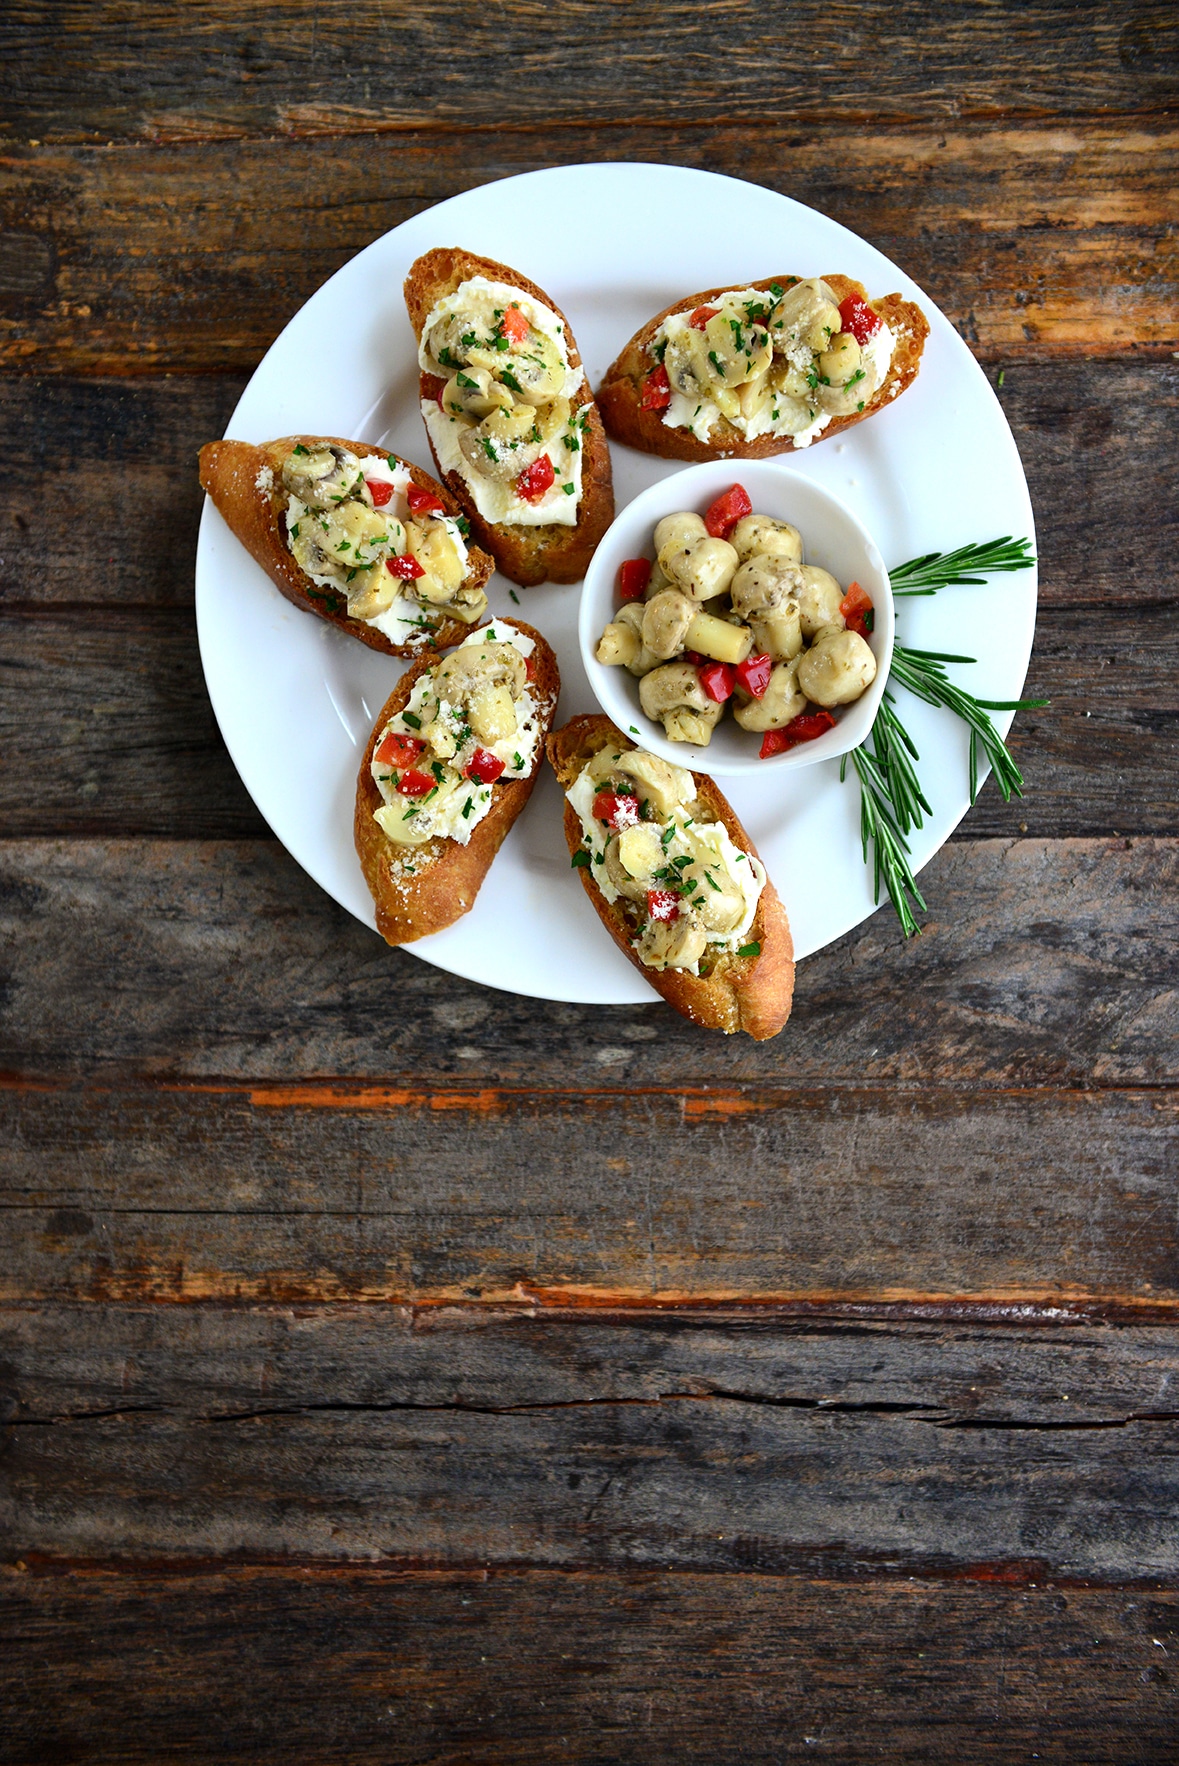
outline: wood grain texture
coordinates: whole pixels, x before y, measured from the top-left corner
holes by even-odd
[[[664,1322],[587,1330],[560,1320],[435,1318],[425,1334],[381,1308],[385,1342],[368,1326],[364,1379],[316,1378],[316,1351],[338,1364],[357,1340],[328,1314],[268,1323],[298,1354],[303,1394],[288,1394],[261,1331],[238,1401],[211,1388],[227,1374],[225,1321],[173,1309],[149,1322],[150,1349],[133,1317],[105,1321],[106,1354],[124,1324],[124,1393],[104,1409],[110,1375],[79,1410],[52,1416],[19,1400],[53,1364],[36,1331],[16,1375],[18,1407],[8,1427],[1,1515],[10,1552],[104,1559],[239,1555],[462,1565],[634,1566],[849,1574],[887,1565],[895,1572],[977,1574],[981,1565],[1027,1580],[1179,1578],[1179,1415],[1173,1399],[1179,1341],[1174,1330],[1121,1331],[1108,1351],[1097,1334],[978,1333],[948,1345],[938,1331],[856,1336]],[[1113,1416],[1084,1395],[1089,1372],[1117,1387]],[[183,1357],[189,1392],[168,1391],[167,1368]],[[663,1355],[635,1342],[649,1333],[667,1345]],[[1018,1388],[1036,1392],[1022,1416]]]
[[[790,1576],[659,1572],[393,1572],[376,1567],[310,1574],[303,1568],[207,1566],[121,1575],[53,1568],[0,1572],[0,1611],[20,1645],[0,1659],[6,1722],[0,1753],[7,1766],[41,1766],[41,1762],[304,1761],[472,1762],[472,1766],[514,1766],[521,1760],[623,1766],[639,1757],[662,1766],[739,1760],[757,1766],[814,1759],[930,1766],[957,1756],[989,1766],[1021,1766],[1034,1756],[1052,1766],[1147,1766],[1173,1758],[1179,1616],[1173,1592],[942,1584],[924,1579],[817,1583]]]
[[[0,418],[14,472],[0,554],[0,608],[57,606],[192,607],[195,546],[201,501],[193,470],[199,446],[225,429],[244,384],[237,376],[204,376],[74,379],[23,375],[0,378]],[[1047,607],[1140,606],[1177,598],[1173,562],[1179,543],[1179,450],[1173,445],[1179,396],[1179,368],[1173,362],[1085,361],[1011,366],[996,389],[1024,462],[1037,522],[1041,600]],[[61,524],[63,502],[87,518]]]
[[[1000,4],[983,9],[955,0],[935,5],[766,0],[753,31],[738,0],[656,5],[649,0],[569,0],[556,17],[535,0],[514,0],[495,9],[428,0],[391,22],[382,11],[359,12],[340,34],[298,4],[256,0],[234,7],[153,3],[94,10],[74,3],[58,6],[52,34],[28,2],[10,7],[8,129],[13,134],[81,139],[290,133],[420,126],[427,116],[438,131],[529,120],[558,125],[585,121],[744,119],[762,125],[768,85],[779,111],[808,122],[918,116],[1130,114],[1167,106],[1177,93],[1174,17],[1161,5]]]
[[[0,772],[0,836],[156,834],[173,838],[231,837],[262,832],[262,824],[222,745],[205,692],[192,614],[183,609],[88,608],[81,619],[69,608],[10,609],[0,622],[0,736],[13,761]],[[1131,608],[1043,609],[1025,689],[1027,696],[1051,700],[1048,708],[1019,714],[1009,742],[1028,785],[1024,798],[1005,805],[993,786],[985,787],[966,824],[969,836],[1167,835],[1179,822],[1179,683],[1173,662],[1179,634],[1179,601]]]
[[[407,952],[393,952],[321,893],[275,843],[13,842],[0,850],[1,1069],[35,1080],[132,1079],[306,1083],[411,1086],[416,1083],[600,1090],[692,1085],[876,1086],[1174,1086],[1179,1080],[1174,1008],[1179,850],[1174,841],[950,843],[922,874],[934,911],[922,938],[904,944],[889,907],[800,967],[792,1025],[772,1046],[703,1035],[658,1002],[610,1009],[533,1002],[450,977]]]
[[[1175,1091],[770,1090],[534,1093],[488,1088],[369,1087],[355,1098],[329,1087],[13,1089],[1,1095],[0,1205],[8,1226],[0,1251],[0,1297],[185,1300],[593,1298],[901,1298],[962,1294],[1042,1301],[1089,1295],[1120,1303],[1179,1296],[1179,1240],[1171,1204],[1177,1098]]]
[[[0,280],[0,365],[41,373],[249,372],[295,310],[348,258],[389,229],[462,190],[519,172],[601,159],[679,163],[742,177],[811,204],[877,245],[920,283],[981,357],[994,363],[1116,353],[1169,359],[1179,340],[1173,195],[1179,135],[1164,124],[870,129],[761,118],[755,132],[743,125],[595,128],[422,132],[276,142],[13,148],[0,168],[0,217],[6,233]],[[594,295],[587,289],[552,288],[577,326],[579,301]],[[587,370],[595,382],[626,338],[621,335]],[[651,311],[676,294],[653,276]]]

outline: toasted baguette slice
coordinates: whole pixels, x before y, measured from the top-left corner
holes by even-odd
[[[399,644],[366,622],[348,616],[345,596],[317,585],[297,562],[288,546],[285,519],[289,500],[281,478],[282,466],[297,443],[312,449],[329,443],[347,448],[359,458],[388,457],[388,449],[334,437],[295,435],[258,446],[230,439],[205,444],[198,457],[200,482],[231,529],[285,597],[296,606],[323,619],[377,651],[400,657],[419,656],[424,646],[442,650],[460,642],[472,626],[454,618],[438,615],[432,630],[423,629],[409,641]],[[406,461],[402,463],[417,486],[438,496],[452,518],[461,513],[451,494],[425,471]],[[475,546],[469,548],[467,586],[482,588],[495,568],[490,556]]]
[[[661,324],[673,314],[690,313],[728,293],[732,284],[678,299],[649,321],[629,342],[607,372],[596,396],[608,434],[615,440],[660,457],[699,461],[727,458],[761,458],[796,450],[793,437],[766,434],[750,442],[722,416],[704,442],[689,429],[664,425],[661,411],[641,409],[642,383],[655,364],[647,352]],[[859,295],[893,330],[896,341],[887,376],[862,412],[832,418],[815,441],[826,440],[885,407],[910,386],[916,377],[929,325],[919,307],[895,294],[871,300],[862,284],[841,274],[822,276],[841,304],[852,293]],[[768,292],[774,282],[787,287],[798,280],[795,276],[779,276],[747,285]]]
[[[611,462],[601,417],[586,380],[570,403],[587,420],[582,435],[582,489],[577,522],[572,526],[553,524],[530,527],[488,522],[480,515],[468,486],[458,470],[445,473],[444,480],[470,522],[473,534],[493,556],[500,572],[524,587],[547,581],[571,583],[583,578],[593,551],[614,516]],[[419,344],[427,318],[435,304],[473,276],[504,283],[547,305],[561,321],[570,367],[581,367],[581,359],[567,318],[543,290],[508,266],[457,248],[437,248],[415,260],[405,281],[404,292],[410,320]],[[437,387],[425,372],[420,377],[421,400],[436,399]],[[440,474],[442,470],[432,439],[431,448]]]
[[[390,945],[400,945],[444,929],[470,910],[494,857],[530,797],[543,758],[545,739],[555,714],[560,687],[556,655],[540,633],[520,620],[494,620],[493,625],[512,627],[535,642],[529,688],[539,710],[540,734],[528,775],[494,782],[491,806],[464,846],[452,838],[438,837],[411,848],[392,841],[373,818],[383,801],[371,774],[371,763],[380,735],[392,717],[404,709],[418,680],[440,660],[423,658],[406,670],[378,716],[360,765],[354,816],[354,839],[361,867],[375,904],[378,930]]]
[[[790,1015],[794,980],[793,944],[786,913],[771,881],[767,878],[747,940],[760,945],[759,954],[746,956],[722,951],[707,976],[674,969],[656,970],[644,964],[633,947],[633,929],[619,903],[609,903],[586,865],[578,871],[596,912],[619,947],[650,984],[678,1011],[701,1027],[732,1033],[742,1030],[758,1041],[768,1039],[780,1031]],[[637,747],[602,714],[576,717],[549,737],[545,749],[563,790],[568,790],[589,760],[609,743],[625,751]],[[722,823],[739,850],[756,857],[756,850],[735,813],[710,777],[693,773],[699,801],[711,820]],[[581,821],[572,806],[566,800],[563,825],[571,857],[583,846]]]

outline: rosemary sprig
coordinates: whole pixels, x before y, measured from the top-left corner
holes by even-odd
[[[907,939],[921,930],[914,909],[927,910],[916,884],[906,835],[923,826],[923,816],[933,813],[914,768],[920,754],[896,712],[894,695],[886,687],[869,740],[843,757],[840,774],[843,781],[850,757],[861,785],[861,839],[865,864],[872,846],[874,897],[878,903],[883,882]],[[1023,777],[988,713],[1040,708],[1047,700],[989,701],[974,696],[948,679],[945,664],[973,664],[973,658],[913,649],[895,643],[889,681],[904,686],[926,703],[952,711],[968,726],[970,803],[977,801],[980,745],[1005,801],[1022,794]],[[1026,568],[1035,562],[1028,539],[1005,538],[960,548],[949,554],[932,553],[906,563],[890,574],[894,595],[933,595],[942,587],[983,582],[969,571],[1005,572]]]
[[[890,780],[876,747],[876,729],[874,725],[872,750],[863,744],[842,757],[840,780],[846,778],[846,765],[850,757],[861,784],[861,838],[864,863],[868,862],[869,844],[873,849],[874,899],[879,902],[882,879],[906,938],[921,931],[912,908],[926,911],[927,905],[918,888],[911,868],[909,847],[895,817]]]
[[[968,725],[970,732],[969,767],[971,805],[976,801],[978,792],[978,747],[980,742],[1005,802],[1013,796],[1022,796],[1023,779],[1015,761],[988,714],[992,711],[1015,711],[1043,707],[1046,700],[1021,700],[1002,702],[979,699],[949,681],[945,671],[945,663],[973,663],[975,658],[919,651],[895,643],[890,677],[927,703],[951,710]]]
[[[930,596],[942,588],[957,585],[979,586],[985,579],[973,572],[999,573],[1024,569],[1036,562],[1029,539],[1004,536],[997,540],[964,546],[948,554],[933,552],[903,564],[889,574],[894,596]]]

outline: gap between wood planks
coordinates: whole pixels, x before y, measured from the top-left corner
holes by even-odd
[[[967,1583],[1048,1590],[1112,1589],[1121,1592],[1179,1592],[1179,1577],[1074,1575],[1057,1570],[1046,1560],[1034,1557],[959,1562],[933,1558],[910,1561],[897,1555],[869,1552],[848,1553],[846,1546],[818,1544],[777,1551],[773,1563],[752,1559],[738,1570],[726,1565],[670,1567],[605,1565],[591,1560],[540,1564],[530,1560],[463,1561],[410,1556],[369,1560],[333,1560],[302,1554],[249,1552],[248,1556],[74,1555],[29,1550],[0,1560],[0,1583],[21,1575],[44,1579],[158,1578],[166,1582],[220,1578],[236,1583],[275,1577],[296,1582],[352,1582],[359,1578],[389,1584],[428,1580],[446,1583],[511,1581],[524,1576],[578,1581],[633,1582],[745,1577],[838,1584],[870,1581],[945,1584]]]

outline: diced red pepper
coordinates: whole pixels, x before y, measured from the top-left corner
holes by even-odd
[[[659,922],[672,922],[678,917],[680,910],[680,902],[678,896],[670,891],[662,889],[648,889],[647,894],[647,908],[649,919]]]
[[[426,574],[423,567],[412,553],[407,553],[401,556],[386,559],[386,567],[391,574],[404,580],[414,580]]]
[[[649,583],[652,566],[650,561],[646,559],[625,560],[620,567],[618,589],[620,600],[624,602],[639,600],[645,595]]]
[[[643,382],[640,403],[640,409],[658,411],[666,409],[671,403],[672,391],[665,366],[660,364],[648,374]]]
[[[408,767],[424,750],[425,744],[421,739],[405,734],[389,731],[376,749],[374,758],[378,763],[391,765],[395,767]]]
[[[679,660],[685,661],[695,666],[699,666],[704,663],[705,658],[698,653],[692,650],[684,650],[680,655]]]
[[[868,635],[874,628],[874,608],[871,599],[858,582],[853,582],[840,605],[840,611],[845,621],[846,627],[866,639]]]
[[[712,503],[705,516],[706,531],[713,537],[725,538],[740,519],[752,513],[752,504],[744,487],[736,483]]]
[[[714,701],[722,703],[732,696],[736,677],[736,671],[733,665],[710,659],[697,667],[698,677],[705,694]]]
[[[501,325],[502,332],[511,342],[518,343],[525,341],[529,333],[530,327],[529,321],[520,308],[516,306],[509,306],[504,312]]]
[[[719,309],[707,306],[703,306],[694,310],[689,318],[688,323],[691,328],[703,331],[710,319],[718,313]]]
[[[882,322],[878,314],[857,294],[853,292],[838,306],[843,329],[848,332],[863,346],[879,328]]]
[[[481,747],[477,747],[465,769],[465,776],[481,783],[490,784],[504,772],[506,762]]]
[[[407,489],[407,498],[410,515],[414,517],[425,514],[445,514],[445,506],[436,493],[411,483]]]
[[[802,743],[816,739],[835,727],[836,720],[829,711],[821,710],[814,713],[803,713],[782,728],[765,732],[759,753],[761,758],[767,758],[786,751]]]
[[[380,508],[386,505],[390,500],[394,491],[394,486],[386,480],[365,480],[372,499],[374,507]]]
[[[554,483],[555,473],[552,461],[547,454],[542,454],[518,476],[515,482],[516,493],[523,501],[534,502],[540,499]]]
[[[624,828],[637,825],[640,819],[638,800],[635,796],[618,793],[610,790],[603,790],[596,795],[592,808],[592,814],[616,832]]]
[[[524,659],[525,665],[526,678],[530,681],[536,681],[536,659],[534,651]]]
[[[737,683],[754,698],[761,698],[766,692],[774,664],[771,655],[764,653],[750,655],[734,669]]]
[[[423,373],[420,378],[420,397],[425,400],[440,403],[447,382],[440,377]]]
[[[398,789],[402,795],[414,798],[422,797],[433,789],[437,782],[432,775],[411,768],[400,775]]]

